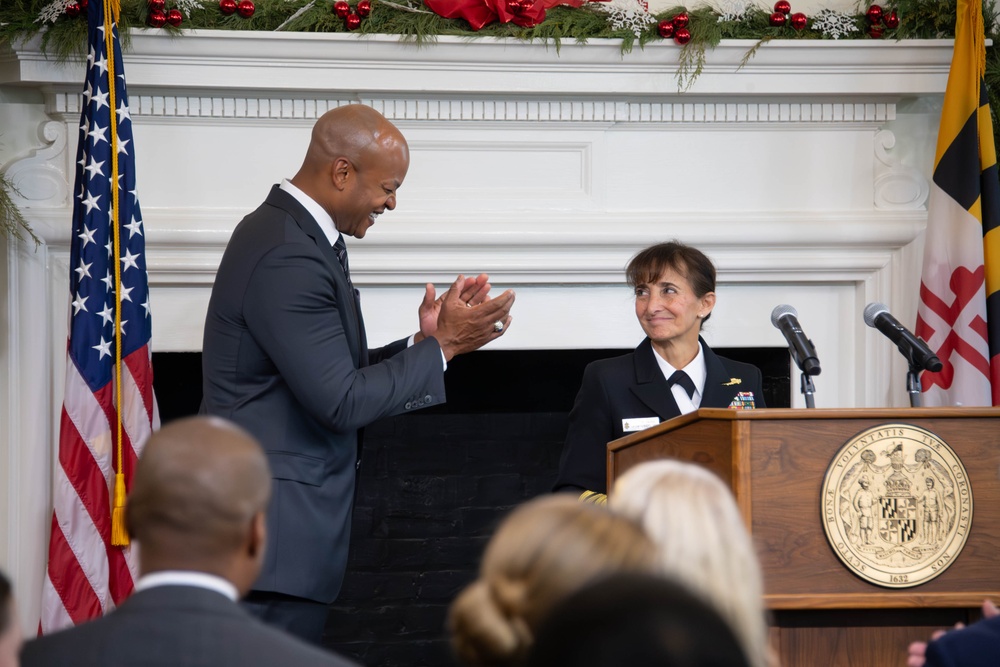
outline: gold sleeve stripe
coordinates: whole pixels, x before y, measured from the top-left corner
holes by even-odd
[[[607,505],[607,494],[590,491],[584,491],[579,497],[579,501],[601,505]]]

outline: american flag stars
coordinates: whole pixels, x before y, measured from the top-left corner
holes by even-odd
[[[82,92],[84,111],[81,118],[77,166],[78,195],[74,213],[74,236],[77,242],[72,250],[72,352],[85,377],[96,386],[110,379],[115,344],[114,325],[116,304],[121,306],[122,357],[148,341],[150,334],[150,317],[142,219],[135,187],[130,115],[123,78],[114,76],[114,96],[110,89],[108,56],[104,49],[103,28],[99,27],[99,38],[89,50],[87,60],[87,79]],[[118,194],[119,247],[116,261],[114,239],[114,194]],[[118,193],[113,192],[112,150],[118,157]],[[116,146],[112,148],[111,124],[116,123]],[[120,294],[115,298],[116,280],[121,280]]]

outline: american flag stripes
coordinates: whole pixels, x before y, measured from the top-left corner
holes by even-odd
[[[1000,185],[990,112],[984,83],[985,47],[982,9],[979,0],[958,0],[954,53],[944,100],[931,190],[916,333],[934,350],[944,365],[939,373],[924,372],[921,377],[925,405],[1000,406],[1000,220]]]
[[[47,633],[102,615],[117,606],[131,591],[138,573],[136,554],[132,548],[113,545],[112,520],[116,471],[123,474],[126,486],[143,443],[158,424],[150,358],[151,325],[142,222],[136,191],[131,123],[117,26],[118,0],[91,0],[88,9],[88,56],[77,155],[70,274],[69,334],[65,394],[61,419],[58,458],[53,487],[53,513],[47,575],[44,580],[40,632]]]

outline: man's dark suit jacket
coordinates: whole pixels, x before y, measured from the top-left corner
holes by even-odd
[[[337,598],[346,567],[356,472],[360,456],[359,430],[380,418],[445,402],[441,348],[433,337],[407,348],[405,339],[369,351],[358,296],[350,286],[335,252],[317,222],[290,194],[274,186],[265,202],[237,226],[221,261],[207,313],[203,350],[203,412],[239,423],[261,441],[267,453],[274,484],[268,515],[268,541],[265,565],[254,590],[273,591],[327,603]]]
[[[664,422],[681,414],[667,382],[656,361],[650,340],[646,338],[632,353],[618,357],[595,361],[586,367],[581,386],[569,418],[569,428],[561,459],[555,490],[573,490],[606,493],[607,457],[606,443],[624,436],[623,419],[648,418],[654,417]],[[761,373],[755,366],[730,360],[717,355],[699,338],[705,358],[706,380],[700,407],[712,408],[751,407],[747,399],[757,408],[764,408]]]
[[[979,621],[963,629],[950,631],[938,639],[929,643],[926,652],[926,667],[995,667],[1000,664],[1000,616]]]
[[[356,664],[307,644],[257,620],[239,606],[218,592],[191,586],[158,586],[134,594],[108,616],[28,642],[23,649],[21,661],[23,667],[130,667],[138,665],[149,667],[349,667]]]

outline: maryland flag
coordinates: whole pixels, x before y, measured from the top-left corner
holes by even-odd
[[[985,38],[980,0],[958,0],[955,44],[940,123],[930,200],[916,333],[927,342],[944,364],[941,371],[922,373],[923,405],[1000,406],[1000,229],[1000,185],[990,112],[984,80],[985,62]]]

